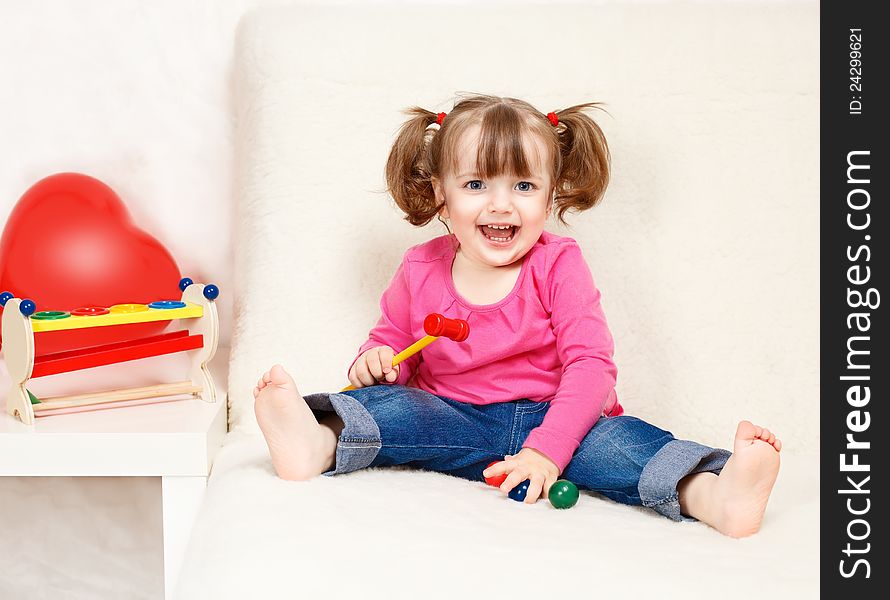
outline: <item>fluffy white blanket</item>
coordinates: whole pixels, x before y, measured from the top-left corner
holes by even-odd
[[[747,600],[764,592],[775,598],[808,599],[819,597],[818,462],[815,457],[787,453],[760,534],[739,540],[723,536],[702,523],[673,522],[647,509],[624,506],[585,491],[573,509],[557,510],[544,500],[532,505],[512,501],[486,485],[436,473],[396,468],[371,469],[335,477],[321,477],[305,482],[286,482],[275,477],[262,436],[234,433],[215,462],[207,497],[195,529],[180,588],[180,597],[189,599],[284,598],[470,598],[615,597],[711,598]]]

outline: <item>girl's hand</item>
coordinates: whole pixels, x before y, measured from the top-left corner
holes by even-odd
[[[552,484],[556,482],[560,474],[558,466],[544,454],[531,448],[523,448],[518,454],[505,456],[505,460],[491,466],[483,471],[483,477],[489,477],[507,473],[508,476],[499,488],[507,495],[516,485],[529,478],[530,482],[524,502],[531,504],[536,502],[539,497],[546,497]]]
[[[399,376],[399,365],[392,366],[394,350],[388,346],[379,346],[370,349],[363,353],[356,361],[350,370],[348,378],[350,382],[356,389],[384,382],[393,383]]]

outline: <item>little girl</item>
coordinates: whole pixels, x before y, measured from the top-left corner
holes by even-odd
[[[738,424],[732,453],[684,440],[624,412],[617,398],[613,343],[592,276],[576,240],[543,230],[554,208],[563,224],[565,211],[590,209],[600,201],[609,179],[609,151],[601,129],[584,111],[597,103],[579,105],[545,115],[523,100],[477,95],[461,99],[447,115],[413,107],[391,150],[386,169],[389,191],[412,225],[422,226],[438,216],[450,233],[408,249],[380,301],[382,315],[347,372],[354,390],[301,396],[293,380],[279,364],[263,375],[254,391],[256,414],[278,476],[291,481],[344,473],[367,467],[407,464],[476,481],[506,473],[501,489],[504,494],[529,479],[525,502],[534,504],[560,477],[619,502],[649,507],[674,520],[702,520],[728,536],[743,537],[758,531],[779,467],[780,442],[771,431],[743,420]],[[429,312],[468,321],[470,337],[460,344],[443,338],[398,365],[392,365],[394,353],[424,336],[423,319]]]

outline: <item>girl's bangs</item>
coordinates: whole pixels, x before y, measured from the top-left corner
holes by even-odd
[[[538,145],[533,142],[533,132],[517,110],[505,105],[498,105],[484,112],[481,122],[474,171],[483,179],[500,176],[505,174],[520,177],[532,177],[531,165],[541,165],[546,172],[546,167],[541,164]],[[451,166],[451,173],[456,175],[460,167],[457,147],[463,136],[475,122],[467,120],[454,129],[446,149],[448,156],[446,160]]]

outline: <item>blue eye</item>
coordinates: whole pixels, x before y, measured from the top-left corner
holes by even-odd
[[[532,191],[533,187],[535,186],[531,183],[526,181],[523,181],[516,185],[521,186],[525,185],[530,187],[524,188],[520,188],[520,191],[526,192],[527,191]]]
[[[480,190],[482,189],[481,184],[482,186],[482,182],[479,180],[473,180],[468,182],[464,187],[469,186],[469,189],[474,190]],[[479,187],[476,187],[472,184],[479,184]]]

